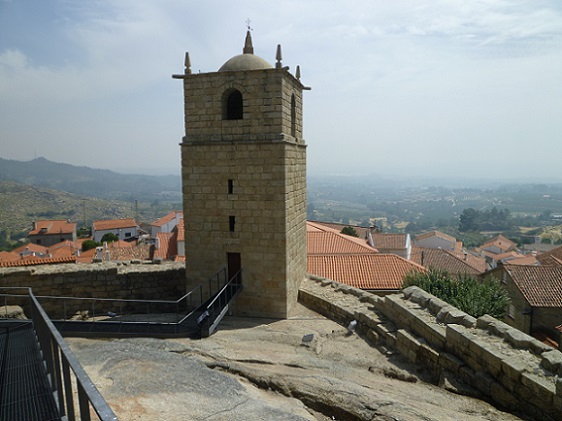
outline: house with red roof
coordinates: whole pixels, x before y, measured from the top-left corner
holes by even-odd
[[[38,220],[33,223],[33,227],[28,236],[30,243],[47,247],[66,240],[72,241],[76,241],[76,223],[73,223],[66,220]]]
[[[415,263],[394,254],[379,253],[376,249],[368,245],[365,240],[339,233],[339,231],[314,222],[307,221],[307,270],[310,274],[330,279],[381,295],[395,292],[402,288],[404,276],[412,271],[425,272],[426,269]]]
[[[28,243],[17,248],[11,252],[18,254],[21,258],[29,256],[36,257],[44,257],[48,255],[48,248],[44,246],[32,243]]]
[[[119,240],[126,241],[131,241],[138,238],[140,228],[134,218],[125,218],[123,219],[94,221],[92,225],[92,231],[93,241],[100,242],[104,235],[110,233],[115,234]]]
[[[412,247],[410,235],[408,234],[398,234],[375,232],[369,235],[369,237],[372,246],[376,248],[381,253],[386,253],[395,254],[409,260],[411,256]]]
[[[511,303],[508,308],[507,315],[503,318],[506,323],[530,335],[545,334],[560,344],[560,332],[555,328],[562,323],[562,266],[515,265],[507,263],[487,272],[500,280],[507,290],[511,299]]]
[[[509,252],[515,250],[517,245],[516,243],[510,240],[501,234],[500,234],[486,241],[480,246],[480,250],[495,254],[501,254]]]
[[[432,231],[415,236],[414,241],[415,245],[423,248],[440,249],[452,251],[462,249],[462,243],[457,241],[455,238],[448,235],[439,231]]]
[[[536,257],[537,261],[539,261],[541,265],[546,266],[558,266],[562,265],[562,246],[560,246],[543,253],[537,254]]]
[[[156,238],[158,233],[171,233],[176,226],[180,223],[180,221],[183,217],[183,211],[173,211],[158,219],[150,224],[150,234],[152,238]]]
[[[414,247],[413,248],[411,260],[426,268],[432,268],[445,271],[454,276],[476,276],[480,275],[488,269],[484,258],[478,257],[466,252],[460,254],[450,250]]]
[[[157,232],[152,253],[152,259],[164,260],[183,261],[185,260],[185,243],[184,239],[185,235],[184,230],[183,218],[181,218],[178,224],[173,228],[172,232]]]

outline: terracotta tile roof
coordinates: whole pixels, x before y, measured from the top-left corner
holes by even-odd
[[[509,251],[499,254],[493,254],[492,258],[497,261],[505,261],[520,258],[525,256],[515,251]]]
[[[171,260],[177,253],[177,235],[174,233],[165,232],[157,233],[157,237],[159,244],[159,248],[155,248],[153,258],[156,259],[166,259]]]
[[[0,261],[0,267],[14,267],[27,266],[46,265],[50,264],[73,263],[77,262],[75,256],[60,257],[44,258],[33,256],[28,256],[30,257],[23,258],[16,261]]]
[[[558,266],[524,266],[505,264],[504,267],[516,286],[532,307],[549,307],[562,308],[562,267]]]
[[[29,235],[36,235],[65,234],[73,234],[76,229],[76,223],[72,223],[66,220],[39,220],[34,222],[34,229],[29,232]]]
[[[116,246],[112,247],[108,247],[110,254],[110,260],[150,260],[150,246],[145,244],[141,245],[130,245],[122,247]]]
[[[14,252],[0,251],[0,262],[3,261],[11,261],[18,260],[20,259],[20,255]]]
[[[44,246],[38,245],[32,243],[28,243],[28,244],[20,246],[12,251],[13,252],[21,255],[23,253],[29,253],[46,254],[48,253],[48,249]]]
[[[326,232],[327,233],[309,232],[307,234],[307,248],[309,254],[337,254],[370,253],[376,253],[377,251],[366,244],[358,244],[357,242],[348,240],[343,238],[338,234]]]
[[[377,253],[377,250],[369,246],[365,240],[339,233],[337,230],[307,221],[307,254],[350,254]]]
[[[407,240],[407,234],[398,234],[376,233],[372,233],[373,242],[374,246],[379,249],[405,249]]]
[[[78,263],[92,263],[96,250],[95,248],[86,251],[80,252],[80,256],[76,257]]]
[[[132,243],[134,242],[129,242],[121,240],[119,240],[112,242],[108,243],[108,248],[130,248],[135,246],[136,244]]]
[[[534,266],[539,265],[539,263],[536,257],[532,255],[528,254],[530,255],[520,255],[522,256],[514,259],[507,260],[510,265],[517,265]]]
[[[434,230],[436,231],[432,231],[415,236],[415,240],[423,240],[428,239],[434,237],[438,237],[446,240],[455,244],[458,242],[455,238],[448,235],[439,231]]]
[[[308,273],[334,280],[352,286],[362,289],[375,290],[394,290],[402,288],[404,276],[412,271],[424,271],[426,269],[395,254],[380,254],[344,255],[308,255],[307,260],[307,269]]]
[[[56,257],[70,256],[75,255],[76,251],[81,250],[81,243],[75,242],[68,240],[66,240],[50,246],[49,246],[47,251],[51,256]]]
[[[177,233],[177,241],[185,241],[184,218],[181,218],[178,224],[175,229],[176,229]]]
[[[555,248],[551,250],[540,254],[536,256],[537,260],[539,261],[541,265],[559,265],[562,260],[562,246]]]
[[[511,250],[516,247],[516,243],[510,240],[501,234],[500,234],[495,237],[486,241],[482,244],[480,248],[485,249],[489,247],[496,247],[506,252]]]
[[[162,226],[168,223],[174,219],[175,219],[177,214],[179,214],[183,219],[183,212],[181,211],[173,211],[158,219],[152,223],[150,224],[153,226]]]
[[[314,224],[327,228],[330,228],[340,233],[343,228],[350,226],[355,229],[358,235],[358,238],[365,239],[367,238],[368,233],[370,230],[369,228],[356,226],[355,225],[336,223],[327,222],[313,221]]]
[[[123,219],[111,220],[106,220],[94,221],[92,225],[93,225],[93,230],[97,231],[110,230],[122,228],[126,228],[135,227],[138,225],[133,218],[127,218]]]
[[[425,271],[423,267],[394,254],[381,254],[375,249],[366,244],[365,240],[341,234],[338,230],[313,222],[307,221],[307,267],[309,273],[331,279],[363,289],[377,290],[398,289],[402,287],[404,276],[412,270]]]
[[[458,274],[475,275],[479,275],[485,271],[485,265],[479,265],[484,266],[484,270],[474,267],[469,260],[467,253],[466,260],[462,256],[462,258],[447,250],[416,247],[412,250],[411,260],[427,268],[433,267],[434,268],[444,270],[454,275]]]

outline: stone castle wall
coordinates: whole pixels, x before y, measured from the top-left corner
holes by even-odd
[[[528,415],[541,420],[562,420],[562,353],[490,316],[484,316],[476,319],[416,287],[407,288],[402,293],[381,297],[329,280],[312,276],[303,283],[299,292],[299,301],[314,310],[345,325],[356,319],[358,323],[357,329],[375,343],[383,344],[397,351],[411,362],[419,364],[427,368],[441,386],[460,380],[467,388],[464,392],[493,402],[504,410]]]
[[[1,287],[31,287],[35,296],[44,296],[86,297],[143,300],[175,300],[186,294],[185,281],[185,268],[183,263],[167,263],[159,265],[149,264],[132,264],[100,263],[98,264],[81,264],[55,265],[38,267],[6,268],[0,269],[0,292],[13,293]],[[51,318],[70,317],[80,311],[88,311],[92,315],[92,301],[77,302],[70,300],[64,302],[46,298],[38,299]],[[104,314],[108,311],[119,312],[121,304],[96,302],[93,311],[97,314]],[[10,305],[20,304],[28,316],[30,316],[27,297],[17,300],[10,298]],[[125,310],[146,312],[152,310],[143,305],[131,303]],[[0,297],[0,305],[4,305],[4,298]],[[153,308],[154,313],[161,309]]]

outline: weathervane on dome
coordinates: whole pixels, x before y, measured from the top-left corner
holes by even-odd
[[[250,25],[251,24],[251,20],[248,18],[246,21],[247,30],[249,31],[253,30]]]

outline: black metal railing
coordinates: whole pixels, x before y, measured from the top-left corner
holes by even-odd
[[[30,288],[19,288],[1,287],[2,290],[26,290],[30,304],[33,327],[39,348],[38,354],[43,361],[45,370],[44,375],[46,376],[62,419],[87,421],[91,420],[92,413],[100,420],[104,421],[117,420],[116,416],[97,389],[49,318]],[[25,294],[10,294],[2,293],[6,305],[8,296],[21,298]]]
[[[130,325],[166,325],[166,332],[180,334],[183,330],[184,325],[187,320],[193,317],[203,304],[221,291],[227,282],[226,269],[222,268],[207,280],[176,300],[117,299],[111,298],[55,296],[37,296],[44,307],[60,309],[56,312],[51,311],[52,318],[59,327],[61,322],[72,322],[87,321],[92,324],[99,323],[108,326],[105,330],[111,331],[110,325],[117,325],[126,323]]]
[[[208,337],[215,331],[218,325],[229,309],[229,304],[231,301],[242,288],[241,277],[241,269],[223,286],[204,308],[202,313],[199,317],[197,321],[200,328],[201,337]]]

